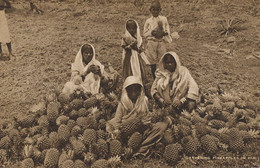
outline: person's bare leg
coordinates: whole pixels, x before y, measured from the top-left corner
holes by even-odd
[[[0,42],[0,57],[3,57],[2,46]]]
[[[12,56],[13,56],[12,51],[11,42],[9,43],[7,43],[7,45],[9,53],[9,57]]]

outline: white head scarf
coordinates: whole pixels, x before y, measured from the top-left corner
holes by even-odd
[[[134,76],[137,76],[141,78],[141,72],[140,65],[139,61],[140,57],[138,57],[138,53],[139,54],[136,50],[131,50],[131,52],[132,54],[130,59],[132,72]],[[142,38],[140,33],[140,29],[138,24],[136,20],[130,19],[126,21],[125,27],[125,31],[124,38],[131,38],[135,39],[136,38],[132,36],[127,29],[126,25],[128,21],[132,20],[133,21],[134,21],[137,26],[136,36],[137,46],[139,48],[140,48],[142,44]],[[147,65],[149,62],[146,57],[143,51],[141,54],[140,52],[141,59],[142,58]],[[123,50],[122,56],[122,60],[124,60],[125,56],[125,50]]]
[[[88,43],[89,44],[86,44],[82,45],[76,56],[74,63],[72,63],[71,68],[72,72],[72,76],[76,73],[76,74],[80,74],[80,75],[84,73],[88,68],[91,65],[96,65],[100,66],[101,72],[102,74],[104,70],[104,67],[99,61],[95,59],[95,50],[93,46],[94,45],[92,45]],[[93,51],[93,56],[89,63],[85,66],[84,66],[82,54],[82,48],[85,45],[87,45],[91,46],[91,47]]]
[[[161,58],[158,65],[158,69],[156,71],[156,77],[160,78],[159,79],[158,83],[158,87],[159,87],[163,90],[165,90],[167,85],[169,84],[169,81],[175,81],[177,78],[179,74],[179,72],[181,65],[179,58],[179,56],[174,52],[166,52]],[[169,71],[164,68],[164,62],[163,60],[166,55],[171,55],[174,59],[176,63],[176,68],[174,72],[171,72]]]
[[[121,102],[124,108],[128,111],[130,111],[128,114],[123,117],[123,119],[127,119],[134,116],[138,115],[139,116],[148,112],[148,100],[146,96],[145,95],[143,86],[142,82],[140,78],[135,76],[128,76],[125,81],[123,85],[122,95],[121,98]],[[133,85],[134,84],[138,84],[142,87],[140,96],[137,99],[136,103],[134,104],[129,98],[127,94],[126,88],[131,85]],[[141,113],[143,114],[140,114]]]

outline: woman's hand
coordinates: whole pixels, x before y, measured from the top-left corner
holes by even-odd
[[[179,109],[181,107],[182,103],[179,99],[175,99],[172,104],[173,107]]]
[[[188,99],[187,102],[187,107],[188,105],[187,109],[189,113],[190,112],[194,109],[196,108],[196,101],[191,99]]]

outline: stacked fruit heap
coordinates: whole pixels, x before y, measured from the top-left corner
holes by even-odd
[[[109,135],[105,132],[106,122],[112,118],[115,112],[118,102],[117,96],[113,93],[92,95],[84,93],[80,91],[76,91],[74,95],[69,98],[61,94],[50,93],[45,100],[36,105],[23,117],[15,117],[11,125],[3,125],[0,131],[0,164],[3,165],[13,162],[21,161],[21,168],[38,167],[59,168],[104,167],[122,167],[124,160],[133,158],[133,154],[140,146],[144,138],[142,133],[146,128],[141,124],[142,122],[138,119],[125,123],[120,127],[118,134]],[[256,103],[250,103],[246,97],[240,96],[233,94],[212,94],[205,96],[205,101],[199,105],[196,111],[189,113],[184,111],[178,116],[172,117],[173,121],[172,125],[167,129],[161,141],[151,151],[150,156],[162,156],[168,164],[177,164],[184,156],[195,156],[202,155],[212,157],[217,156],[220,151],[240,153],[245,152],[248,148],[248,146],[259,138],[260,116],[257,112],[258,106]],[[161,111],[152,112],[152,123],[164,120],[166,114],[174,113],[171,108],[166,108]]]

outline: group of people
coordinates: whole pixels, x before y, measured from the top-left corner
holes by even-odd
[[[199,90],[198,86],[186,67],[181,65],[179,57],[175,52],[167,51],[164,44],[172,42],[170,34],[169,25],[166,17],[160,15],[161,7],[160,1],[156,0],[151,3],[150,10],[152,16],[146,20],[144,27],[144,32],[143,36],[146,41],[146,47],[142,43],[142,38],[137,21],[131,19],[126,21],[125,29],[125,33],[122,39],[123,56],[122,63],[122,71],[123,86],[121,95],[114,118],[108,121],[106,129],[109,133],[117,132],[121,124],[135,118],[141,118],[142,124],[151,124],[149,114],[151,113],[148,107],[148,98],[144,90],[144,80],[146,75],[145,70],[145,64],[150,66],[154,81],[151,88],[151,97],[155,100],[158,109],[163,108],[170,107],[179,114],[184,109],[190,112],[195,109],[199,99]],[[71,80],[66,83],[62,92],[68,94],[72,94],[78,87],[83,88],[84,92],[89,92],[93,94],[99,93],[103,80],[108,79],[113,81],[113,78],[109,78],[109,72],[106,72],[103,65],[95,59],[95,52],[94,47],[90,44],[85,44],[80,49],[76,56],[75,61],[72,65],[72,71]],[[171,118],[167,117],[162,122],[158,122],[152,125],[149,129],[144,132],[144,139],[142,145],[137,153],[145,155],[149,152],[149,148],[161,139],[165,130],[172,124]]]

